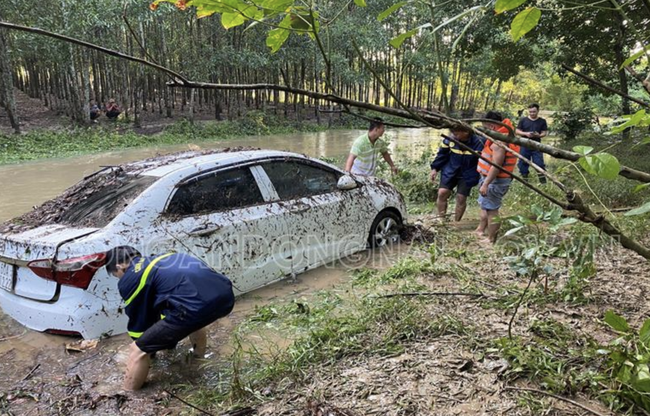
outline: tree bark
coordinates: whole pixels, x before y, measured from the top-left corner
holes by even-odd
[[[8,37],[5,29],[0,29],[0,104],[5,108],[11,125],[15,133],[20,134],[20,125],[16,110],[13,82],[8,44]],[[2,17],[0,14],[0,20]]]

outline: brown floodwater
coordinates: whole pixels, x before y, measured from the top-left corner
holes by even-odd
[[[87,175],[106,165],[113,165],[186,149],[246,146],[292,151],[315,157],[335,158],[341,165],[348,153],[353,140],[364,132],[357,130],[335,130],[326,132],[268,136],[254,136],[233,140],[131,149],[58,159],[51,159],[20,164],[0,166],[0,222],[21,214],[55,196]],[[232,314],[217,323],[211,333],[213,354],[226,356],[231,348],[224,340],[242,319],[258,307],[277,302],[308,297],[321,290],[334,290],[349,277],[351,270],[360,267],[385,268],[409,252],[410,246],[401,244],[392,249],[363,252],[297,276],[295,280],[286,280],[257,290],[239,298]],[[0,311],[0,372],[9,375],[7,382],[15,382],[37,364],[48,363],[46,371],[42,366],[37,371],[55,374],[81,370],[86,363],[79,367],[77,356],[66,353],[65,344],[76,340],[72,338],[40,333],[26,329]],[[440,140],[440,131],[428,129],[389,129],[385,136],[390,142],[391,153],[400,157],[418,158],[425,151],[435,151]],[[93,368],[101,381],[97,386],[99,390],[113,390],[119,382],[129,340],[125,334],[101,342],[97,349],[100,353],[87,352],[83,356],[109,357],[106,362],[118,365]],[[111,373],[106,379],[99,376],[102,371]],[[282,339],[271,339],[281,347]]]

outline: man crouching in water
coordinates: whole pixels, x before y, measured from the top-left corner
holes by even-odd
[[[130,347],[129,357],[123,387],[128,390],[139,390],[146,380],[150,366],[150,355],[160,350],[173,349],[179,341],[189,336],[195,357],[204,357],[207,341],[206,326],[227,315],[232,311],[234,304],[234,296],[230,280],[210,268],[200,260],[185,254],[168,253],[160,256],[144,257],[135,248],[128,246],[121,246],[112,249],[106,253],[106,268],[108,273],[120,279],[118,285],[119,292],[125,302],[125,311],[129,319],[128,326],[128,333],[134,341]]]

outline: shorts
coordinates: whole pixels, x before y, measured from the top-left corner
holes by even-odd
[[[171,349],[175,348],[178,342],[187,337],[194,332],[208,325],[209,323],[204,325],[196,326],[179,325],[170,323],[164,320],[160,320],[145,331],[135,342],[139,349],[146,353],[153,353],[157,351]]]
[[[501,207],[503,198],[506,194],[512,181],[512,178],[497,178],[489,184],[487,195],[484,196],[479,193],[478,201],[481,209],[491,211],[497,210]],[[482,185],[486,177],[482,176],[479,182],[479,187]]]
[[[169,319],[163,319],[157,322],[146,330],[135,342],[139,349],[146,353],[151,353],[162,350],[172,349],[176,347],[177,343],[191,334],[207,326],[230,313],[234,306],[234,297],[233,302],[225,305],[217,310],[213,311],[206,318],[199,321],[195,321],[190,324],[184,323],[175,323],[169,322]]]
[[[465,181],[461,176],[447,177],[441,176],[440,188],[444,188],[447,189],[452,190],[458,186],[457,193],[461,195],[468,196],[470,195],[472,187],[467,185]]]

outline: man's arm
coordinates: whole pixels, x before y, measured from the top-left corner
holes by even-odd
[[[393,174],[397,174],[398,172],[398,170],[396,166],[395,166],[390,154],[388,151],[386,151],[382,153],[382,155],[384,159],[389,165]]]
[[[516,130],[516,134],[525,137],[530,138],[532,137],[532,133],[523,131],[518,128]]]
[[[354,160],[358,157],[354,154],[350,153],[346,162],[345,167],[345,171],[349,173],[350,173],[354,162]]]
[[[542,137],[546,137],[548,134],[548,126],[546,120],[544,120],[544,122],[541,130],[542,130],[539,136]]]

